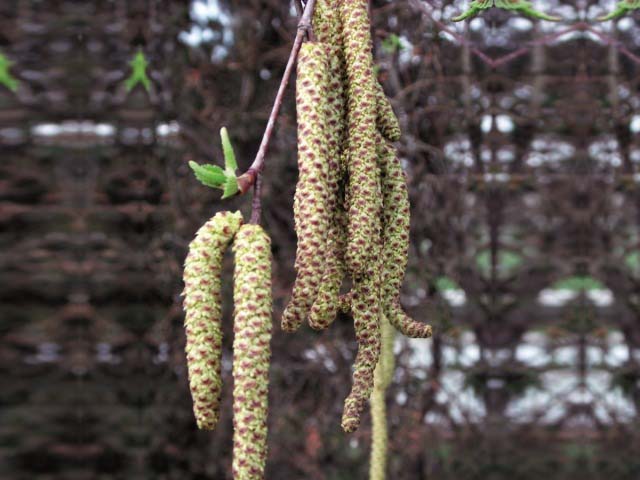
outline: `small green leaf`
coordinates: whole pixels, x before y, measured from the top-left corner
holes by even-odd
[[[138,50],[134,57],[129,63],[132,69],[132,72],[125,82],[125,86],[128,91],[132,90],[138,83],[142,84],[146,91],[149,91],[151,87],[151,82],[147,74],[146,69],[148,65],[148,62],[142,50]]]
[[[0,84],[12,91],[16,91],[18,87],[18,82],[12,75],[9,70],[9,68],[13,63],[4,55],[0,53]]]
[[[234,174],[238,167],[235,155],[226,127],[222,127],[220,131],[225,162],[225,170]]]
[[[606,15],[598,18],[599,21],[606,21],[616,19],[622,16],[626,15],[636,9],[640,9],[640,0],[623,0],[618,3],[613,11]]]
[[[227,175],[226,180],[224,184],[222,199],[225,199],[235,195],[239,190],[236,176],[234,175]]]
[[[221,167],[213,165],[200,165],[193,161],[190,161],[189,164],[195,175],[198,180],[205,185],[214,188],[223,188],[227,180],[227,178]]]
[[[383,40],[381,45],[383,50],[384,51],[389,54],[392,54],[402,49],[402,44],[398,35],[394,34],[390,34],[387,38]]]
[[[473,0],[470,5],[468,10],[464,12],[460,15],[451,19],[454,22],[458,22],[470,18],[477,16],[481,12],[486,9],[490,8],[493,4],[493,0]]]

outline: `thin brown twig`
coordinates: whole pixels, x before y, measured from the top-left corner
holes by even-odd
[[[260,223],[262,207],[261,199],[262,181],[262,175],[258,172],[253,188],[252,208],[251,212],[250,223],[256,225]]]
[[[315,0],[308,0],[305,5],[304,12],[299,22],[296,35],[288,61],[275,99],[261,143],[255,158],[252,164],[245,173],[238,177],[238,182],[239,192],[242,194],[246,193],[255,182],[257,177],[263,170],[267,151],[272,137],[275,125],[283,100],[286,89],[305,35],[311,31],[311,19],[315,5]]]

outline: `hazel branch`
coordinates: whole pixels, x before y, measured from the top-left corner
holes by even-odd
[[[311,32],[311,20],[315,5],[315,0],[307,0],[304,11],[298,25],[297,31],[289,58],[265,129],[262,140],[255,158],[253,162],[246,172],[238,177],[238,183],[239,193],[245,194],[256,181],[258,175],[263,170],[267,151],[272,137],[274,128],[292,72],[302,43],[306,35]]]

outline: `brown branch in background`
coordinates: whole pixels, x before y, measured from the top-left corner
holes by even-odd
[[[261,143],[255,158],[252,164],[247,171],[238,177],[238,186],[241,194],[245,194],[255,182],[257,177],[263,169],[267,151],[272,137],[275,124],[278,115],[283,101],[285,91],[294,67],[297,57],[299,51],[305,35],[311,32],[311,19],[315,5],[315,0],[307,0],[305,7],[304,12],[299,22],[297,32],[287,64],[275,99]]]

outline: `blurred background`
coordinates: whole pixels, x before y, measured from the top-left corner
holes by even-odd
[[[433,340],[396,339],[397,369],[388,394],[390,433],[389,479],[638,479],[640,473],[640,9],[615,21],[597,22],[596,18],[614,9],[616,2],[587,0],[534,2],[535,7],[563,18],[562,22],[535,21],[495,8],[462,25],[449,21],[469,6],[467,1],[375,0],[371,2],[378,73],[404,128],[399,150],[408,173],[412,203],[411,260],[401,300],[415,318],[435,325]],[[182,264],[195,229],[219,209],[249,210],[249,196],[225,201],[195,180],[186,161],[222,163],[218,129],[227,125],[243,170],[255,155],[296,30],[296,0],[95,0],[2,0],[0,12],[0,479],[231,479],[231,258],[225,272],[224,403],[220,426],[214,433],[196,430],[186,376],[181,289]],[[345,316],[322,334],[305,327],[293,335],[274,327],[267,479],[367,479],[370,427],[368,413],[359,432],[346,436],[338,425],[356,348],[352,323]],[[270,150],[264,177],[264,224],[273,239],[276,325],[294,279],[293,193],[297,176],[294,96],[290,87]],[[143,52],[150,85],[125,89],[136,52]]]

